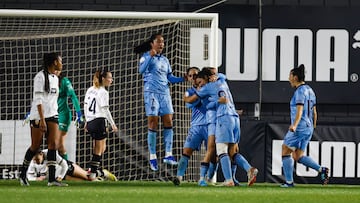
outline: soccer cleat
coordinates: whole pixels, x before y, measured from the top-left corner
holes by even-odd
[[[57,181],[52,181],[54,182],[48,182],[47,186],[51,187],[49,186],[67,187],[68,185],[68,184]]]
[[[285,188],[290,188],[294,187],[294,183],[285,183],[281,185],[280,186],[280,187]]]
[[[179,186],[181,182],[179,176],[178,178],[177,176],[173,178],[172,181],[175,186]]]
[[[169,157],[165,157],[163,160],[164,163],[170,165],[178,165],[178,163],[173,156],[167,156]]]
[[[247,172],[248,180],[248,186],[254,185],[253,184],[256,182],[256,178],[258,171],[259,170],[254,167],[251,167],[249,171]]]
[[[24,176],[20,174],[19,181],[20,181],[20,185],[23,186],[30,186],[29,182],[26,176]]]
[[[323,185],[324,185],[328,184],[329,180],[329,168],[325,167],[321,167],[320,177]]]
[[[218,186],[232,187],[235,186],[234,182],[231,180],[227,180],[229,181],[225,181]]]
[[[117,181],[117,177],[113,174],[107,170],[106,169],[102,169],[102,170],[104,174],[105,179],[108,180],[113,181]]]
[[[152,159],[148,162],[150,162],[150,166],[151,170],[156,171],[158,171],[158,168],[157,159]]]
[[[207,181],[206,183],[205,179],[201,179],[200,181],[199,179],[198,185],[203,187],[208,186]]]

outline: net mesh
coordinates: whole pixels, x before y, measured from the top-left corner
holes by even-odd
[[[0,17],[0,58],[1,114],[1,121],[17,121],[23,119],[25,113],[29,111],[32,95],[33,78],[37,72],[41,70],[43,54],[47,52],[60,52],[63,59],[63,74],[71,80],[82,107],[85,93],[92,84],[92,77],[97,68],[106,66],[112,71],[114,80],[113,85],[109,88],[110,98],[110,110],[119,129],[119,133],[109,135],[107,142],[107,148],[102,160],[102,166],[111,171],[121,180],[165,180],[176,172],[176,167],[165,166],[162,162],[164,155],[162,128],[160,123],[157,139],[157,146],[159,166],[159,172],[151,172],[148,162],[147,135],[147,119],[144,111],[142,78],[138,71],[139,56],[133,52],[133,48],[146,40],[154,33],[159,31],[163,33],[165,41],[164,55],[169,59],[175,76],[180,76],[184,75],[189,64],[190,55],[189,50],[191,28],[210,28],[212,20],[204,19],[185,19],[167,20],[161,19],[99,18],[72,18],[58,17],[48,18],[20,17]],[[170,85],[175,112],[173,121],[174,131],[174,137],[173,152],[177,159],[181,157],[183,143],[186,137],[190,121],[190,111],[186,109],[182,100],[182,95],[189,86],[188,83]],[[17,161],[1,163],[1,168],[11,171],[18,171],[26,150],[30,144],[30,135],[19,126],[17,131],[6,133],[6,124],[2,131],[0,150],[16,157]],[[76,145],[76,163],[85,169],[91,157],[92,147],[91,138],[82,130],[77,130]],[[189,164],[188,170],[184,179],[194,181],[198,179],[200,160],[204,152],[195,153]],[[14,143],[10,150],[5,150],[4,139]],[[8,136],[14,136],[11,140]]]

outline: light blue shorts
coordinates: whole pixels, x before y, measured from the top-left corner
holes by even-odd
[[[188,135],[184,144],[184,148],[190,148],[196,151],[199,151],[201,148],[201,144],[204,142],[206,149],[207,147],[207,142],[208,138],[207,125],[197,125],[195,126],[191,126],[189,130]]]
[[[172,103],[171,96],[166,94],[161,94],[150,92],[144,92],[144,98],[145,106],[146,116],[161,116],[169,114],[173,114],[174,112]]]
[[[306,148],[311,139],[313,131],[313,129],[311,128],[307,128],[305,129],[300,131],[298,130],[294,132],[288,131],[284,138],[284,139],[283,143],[290,148],[300,149],[304,152]]]
[[[219,118],[218,116],[216,125],[215,142],[218,143],[238,143],[240,140],[240,124],[239,117],[230,115],[225,115],[220,117]]]

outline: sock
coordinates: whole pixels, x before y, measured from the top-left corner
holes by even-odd
[[[284,155],[286,156],[282,156],[282,160],[284,176],[285,176],[285,181],[290,184],[293,183],[293,169],[294,161],[292,157],[290,156],[292,155]]]
[[[153,130],[149,129],[148,132],[148,147],[151,155],[152,154],[156,154],[156,138],[157,132]]]
[[[321,167],[318,163],[317,163],[311,158],[307,156],[303,156],[297,161],[300,163],[304,165],[317,171],[319,171]]]
[[[100,155],[93,154],[92,157],[92,159],[90,163],[91,173],[97,173],[98,168],[100,167],[101,157]],[[98,175],[100,175],[99,173]]]
[[[236,173],[237,167],[236,163],[231,162],[231,167],[232,175],[233,179],[236,179]]]
[[[231,163],[229,155],[226,153],[224,153],[219,156],[222,169],[223,174],[225,179],[225,181],[231,180],[232,181],[231,167]]]
[[[21,174],[20,175],[24,177],[26,177],[26,173],[30,164],[30,163],[32,159],[36,153],[30,150],[30,148],[28,148],[25,154],[25,155],[22,166],[21,170]]]
[[[188,162],[190,157],[186,155],[183,154],[180,159],[178,163],[177,172],[177,176],[184,176],[185,173],[188,166]]]
[[[61,157],[66,160],[68,160],[68,154],[66,152],[63,154],[61,154]]]
[[[208,173],[207,175],[208,179],[212,179],[214,175],[216,170],[217,170],[218,164],[219,163],[214,163],[210,162],[209,165]]]
[[[200,167],[200,180],[206,179],[205,178],[205,177],[208,171],[209,165],[209,163],[203,162],[201,162]]]
[[[248,162],[241,154],[237,153],[233,156],[234,161],[238,166],[242,168],[246,171],[249,171],[251,167],[251,166]]]
[[[172,127],[164,127],[164,131],[163,132],[164,136],[165,150],[166,153],[170,153],[172,154],[173,137],[173,131]]]
[[[48,148],[47,159],[48,160],[47,164],[49,172],[48,178],[48,182],[52,182],[56,180],[55,174],[56,170],[56,154],[57,150],[49,149]]]

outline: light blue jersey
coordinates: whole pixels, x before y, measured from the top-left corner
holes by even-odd
[[[206,106],[202,103],[200,99],[199,99],[192,103],[186,103],[186,107],[190,108],[192,111],[191,122],[191,126],[201,125],[205,125],[207,124],[206,117]],[[194,93],[195,95],[196,90],[193,86],[186,91],[186,96],[192,96]]]
[[[290,109],[291,123],[295,123],[294,122],[296,115],[297,110],[296,107],[298,105],[303,105],[303,109],[302,116],[299,123],[297,127],[297,130],[301,131],[307,128],[313,128],[313,116],[314,112],[313,109],[316,104],[316,97],[314,92],[310,86],[305,84],[299,86],[294,93],[294,94],[290,102]]]
[[[139,73],[143,75],[144,85],[144,92],[152,92],[162,94],[170,94],[169,86],[169,82],[172,83],[176,83],[183,82],[185,78],[176,77],[172,74],[172,70],[169,61],[166,57],[161,54],[158,54],[152,57],[149,51],[143,54],[140,60],[139,69]]]
[[[233,100],[232,95],[226,82],[224,79],[218,79],[217,81],[208,83],[201,88],[196,94],[201,98],[208,96],[210,96],[210,101],[216,101],[221,97],[225,97],[229,100],[226,104],[217,103],[216,108],[216,118],[217,118],[215,135],[216,139],[216,143],[236,143],[240,141],[240,123],[237,112],[236,113],[235,106]],[[211,102],[209,103],[211,106]]]
[[[303,110],[301,118],[295,132],[288,131],[284,138],[284,144],[289,147],[297,149],[305,150],[307,146],[311,139],[313,131],[313,116],[314,112],[313,109],[316,104],[316,97],[314,92],[310,86],[306,85],[300,85],[295,91],[293,96],[290,102],[290,109],[291,123],[293,124],[295,119],[297,110],[296,107],[298,105],[303,105]]]
[[[214,82],[210,82],[203,86],[197,93],[197,95],[201,98],[205,98],[203,97],[209,96],[211,97],[211,101],[216,101],[221,97],[226,97],[229,101],[225,104],[218,104],[216,109],[217,113],[216,117],[219,117],[225,115],[231,115],[238,116],[235,107],[233,100],[232,95],[227,84],[225,80],[218,80]]]
[[[206,116],[206,106],[201,103],[200,99],[199,99],[192,103],[186,103],[186,106],[192,110],[191,123],[190,129],[189,130],[188,135],[184,144],[184,148],[190,148],[194,150],[200,150],[202,143],[204,143],[206,148],[207,146],[208,134]],[[187,90],[185,94],[186,96],[190,96],[196,93],[196,89],[193,87]]]

